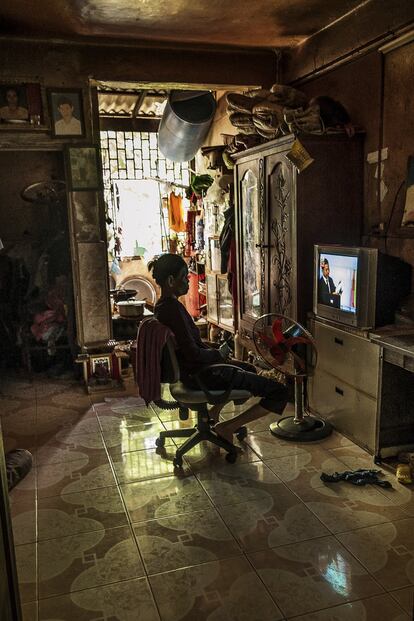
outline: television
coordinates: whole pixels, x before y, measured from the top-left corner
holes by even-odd
[[[398,258],[381,253],[377,248],[349,247],[334,245],[314,245],[314,312],[316,316],[363,329],[370,329],[394,323],[394,314],[402,299],[411,292],[411,266]]]

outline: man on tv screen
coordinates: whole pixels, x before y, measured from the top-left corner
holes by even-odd
[[[338,308],[340,307],[340,291],[338,294],[336,291],[336,287],[333,280],[330,276],[330,271],[329,262],[325,257],[321,263],[322,276],[319,278],[318,287],[318,303],[326,304]]]

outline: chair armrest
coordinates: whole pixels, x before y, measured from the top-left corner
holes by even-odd
[[[240,367],[232,364],[221,363],[217,363],[202,368],[199,372],[189,376],[196,381],[200,389],[205,395],[210,403],[215,404],[221,403],[228,400],[228,398],[234,386],[234,382],[238,372],[241,371]],[[232,369],[229,386],[226,390],[223,390],[222,394],[214,397],[200,376],[206,371],[220,368]]]

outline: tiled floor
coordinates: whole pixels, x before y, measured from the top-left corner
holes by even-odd
[[[1,416],[6,450],[17,447],[29,448],[35,460],[31,473],[10,493],[10,498],[24,621],[288,621],[411,621],[413,617],[414,563],[414,497],[411,489],[399,485],[391,475],[386,475],[395,489],[355,487],[347,483],[323,484],[319,473],[374,466],[371,457],[336,432],[324,441],[308,444],[286,442],[271,435],[267,428],[272,416],[253,424],[236,465],[225,462],[224,453],[211,446],[197,446],[187,455],[183,470],[173,471],[174,442],[167,443],[164,454],[156,453],[153,443],[160,430],[189,425],[178,421],[178,412],[147,408],[134,394],[134,386],[119,394],[86,396],[81,386],[69,381],[3,379],[0,396]],[[238,408],[226,407],[224,417],[231,417]]]

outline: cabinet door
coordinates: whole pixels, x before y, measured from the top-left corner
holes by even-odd
[[[295,179],[296,175],[291,164],[285,159],[285,150],[267,156],[265,162],[266,196],[269,212],[269,223],[270,265],[270,305],[269,312],[284,314],[297,319],[296,289],[298,277],[296,267],[296,237],[295,190]]]
[[[265,236],[263,178],[263,158],[257,158],[240,164],[238,168],[237,181],[238,205],[237,216],[238,238],[239,245],[238,250],[240,309],[240,319],[241,325],[250,330],[255,320],[263,313],[266,307],[265,298],[265,280],[266,266],[263,246],[267,243]]]
[[[217,276],[218,298],[218,307],[219,323],[223,328],[233,330],[234,325],[233,322],[233,303],[231,295],[229,291],[228,284],[227,276]]]
[[[218,316],[217,293],[216,278],[216,274],[206,274],[206,280],[207,302],[207,320],[209,320],[213,323],[218,323]]]

